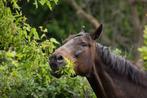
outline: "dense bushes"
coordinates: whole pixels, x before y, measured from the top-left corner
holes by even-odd
[[[3,5],[5,4],[6,6],[7,1],[4,3],[4,2],[0,0],[0,98],[55,98],[66,98],[77,97],[81,98],[86,96],[93,97],[95,96],[84,78],[79,77],[73,78],[70,77],[65,75],[59,79],[54,78],[50,73],[50,68],[48,64],[48,56],[52,53],[54,48],[55,48],[56,44],[60,44],[53,38],[47,39],[46,34],[46,30],[40,30],[42,34],[38,34],[37,30],[26,23],[26,19],[25,16],[22,16],[20,8],[17,4],[17,0],[13,0],[12,4],[15,5],[10,9],[10,8]],[[12,13],[12,9],[13,9],[15,13]],[[40,1],[47,1],[45,0],[37,0]]]
[[[53,38],[48,39],[47,34],[50,38],[51,37],[47,31],[47,30],[42,27],[36,28],[33,27],[26,23],[26,17],[22,15],[21,11],[21,7],[16,2],[20,0],[11,0],[8,2],[9,0],[0,0],[0,98],[71,98],[75,97],[77,98],[90,97],[94,98],[95,96],[88,84],[85,78],[80,77],[72,78],[67,75],[65,75],[59,79],[54,78],[50,73],[50,68],[48,64],[48,57],[53,51],[57,44],[60,44]],[[52,0],[52,3],[48,0],[28,0],[26,1],[31,1],[36,7],[37,8],[39,3],[41,6],[47,5],[50,9],[59,1],[57,0]],[[145,46],[139,49],[144,57],[144,61],[147,61],[147,28],[146,26],[144,38],[145,38]],[[65,30],[59,29],[55,22],[55,25],[48,23],[47,27],[53,30],[49,30],[51,31],[56,31],[57,29],[61,32],[65,32],[63,31]],[[54,35],[61,35],[62,33],[60,34],[51,34]],[[11,4],[11,8],[7,6]],[[71,70],[67,70],[69,72],[69,74]],[[119,55],[119,51],[115,50],[117,51]]]
[[[144,35],[144,46],[140,48],[139,47],[139,51],[141,52],[142,57],[144,61],[144,65],[146,70],[147,68],[147,26],[145,26]]]

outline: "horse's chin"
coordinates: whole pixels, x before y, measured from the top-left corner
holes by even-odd
[[[56,71],[51,71],[51,75],[57,78],[59,78],[63,76],[65,74],[62,74]],[[77,75],[78,74],[74,74],[70,75],[70,77],[76,77]]]
[[[51,75],[57,78],[59,78],[63,75],[62,74],[56,71],[51,71]]]

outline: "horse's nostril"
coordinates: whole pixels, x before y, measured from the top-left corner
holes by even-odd
[[[63,60],[64,59],[63,56],[59,55],[58,57],[57,55],[57,60]]]
[[[60,63],[64,62],[64,57],[61,55],[52,55],[49,59],[50,62],[54,62],[55,64],[55,62]]]

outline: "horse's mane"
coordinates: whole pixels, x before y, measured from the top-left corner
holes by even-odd
[[[143,84],[141,85],[147,86],[147,84],[144,82],[143,81],[144,78],[147,78],[147,77],[144,72],[141,71],[135,67],[136,66],[131,63],[131,62],[120,56],[117,56],[112,53],[111,52],[109,48],[101,45],[98,43],[97,42],[96,48],[97,46],[97,50],[100,56],[101,56],[101,60],[102,60],[104,64],[116,72],[121,75],[125,75],[126,76],[133,81],[138,84]]]

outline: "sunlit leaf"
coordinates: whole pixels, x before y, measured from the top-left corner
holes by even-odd
[[[36,28],[32,28],[31,31],[31,32],[34,36],[35,37],[33,38],[38,40],[39,38],[38,31],[37,33]]]
[[[54,0],[55,4],[57,4],[59,0]]]
[[[60,44],[59,43],[56,39],[52,38],[50,38],[50,41],[56,44]]]
[[[46,3],[46,0],[39,0],[39,2],[42,6],[43,5]]]
[[[34,4],[37,9],[38,7],[38,2],[39,1],[35,0],[33,4]]]
[[[49,1],[46,3],[50,10],[52,10],[52,6],[50,2]]]
[[[142,46],[142,47],[138,49],[141,53],[142,59],[143,57],[144,62],[145,66],[144,64],[145,68],[147,68],[147,64],[146,66],[147,62],[147,26],[145,26],[144,35],[144,46]]]

